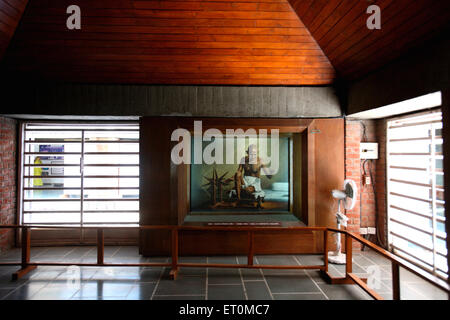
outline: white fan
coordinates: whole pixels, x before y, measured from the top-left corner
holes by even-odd
[[[357,188],[356,183],[352,180],[348,179],[344,181],[343,190],[332,190],[332,196],[338,200],[338,211],[336,212],[337,224],[337,228],[340,229],[342,224],[346,228],[348,219],[345,215],[341,210],[341,203],[343,203],[344,209],[349,210],[353,209],[356,202]],[[341,251],[341,234],[336,232],[336,251],[330,252],[328,254],[328,259],[330,263],[339,264],[346,264],[346,256]]]

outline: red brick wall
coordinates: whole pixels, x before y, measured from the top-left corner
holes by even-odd
[[[347,210],[346,214],[349,219],[348,223],[347,230],[359,233],[360,228],[373,227],[379,227],[382,235],[380,238],[384,237],[385,223],[384,219],[386,215],[385,172],[386,172],[385,163],[385,120],[379,120],[375,121],[371,120],[358,121],[360,120],[346,120],[345,139],[345,161],[346,179],[351,179],[355,181],[358,187],[357,200],[355,207],[351,210]],[[364,161],[360,159],[360,143],[365,140],[367,142],[379,142],[379,159],[374,161],[367,161],[365,164],[366,175],[370,175],[368,170],[372,168],[372,180],[370,185],[365,185],[364,180],[364,171],[363,167]],[[380,244],[376,236],[371,235],[369,239],[374,242]],[[352,242],[355,248],[362,247],[356,242]],[[373,187],[373,183],[375,187],[375,193]]]
[[[14,224],[16,215],[16,190],[17,156],[16,152],[17,140],[17,124],[15,120],[6,118],[0,117],[0,224]],[[0,230],[0,253],[9,249],[14,245],[14,232],[11,230]]]

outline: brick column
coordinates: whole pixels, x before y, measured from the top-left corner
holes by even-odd
[[[0,117],[0,224],[14,224],[16,221],[16,178],[17,156],[16,152],[17,140],[17,124],[16,120]],[[14,245],[14,231],[10,230],[0,230],[0,252],[6,251]]]
[[[385,239],[386,217],[386,122],[385,120],[346,120],[345,141],[345,166],[346,170],[345,175],[346,179],[353,179],[358,186],[357,201],[353,210],[347,210],[346,214],[349,219],[347,228],[349,231],[359,233],[361,227],[375,227],[380,228],[380,236]],[[372,168],[372,180],[370,185],[366,185],[364,181],[364,171],[363,167],[364,161],[360,159],[360,144],[364,138],[369,142],[379,142],[379,156],[378,160],[365,162],[366,175],[370,177],[369,169]],[[370,240],[379,244],[375,235],[371,235]],[[355,242],[354,243],[355,250],[362,247]],[[378,221],[376,221],[377,213],[378,211]],[[375,183],[375,193],[373,186]],[[364,135],[364,127],[365,129],[365,138]]]

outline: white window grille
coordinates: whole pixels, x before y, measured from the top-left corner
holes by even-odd
[[[443,156],[442,117],[441,111],[435,111],[388,121],[387,126],[387,152],[388,222],[389,246],[394,252],[427,270],[431,273],[445,279],[448,275],[445,220],[444,183]]]
[[[137,225],[139,221],[139,124],[135,122],[111,123],[45,123],[29,122],[22,124],[21,169],[21,191],[20,199],[21,223],[35,225],[71,225],[75,226],[96,225]]]

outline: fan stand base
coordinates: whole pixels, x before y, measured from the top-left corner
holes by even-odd
[[[346,254],[340,253],[342,252],[336,253],[335,251],[332,251],[328,252],[328,262],[330,263],[342,265],[342,264],[346,264]]]

